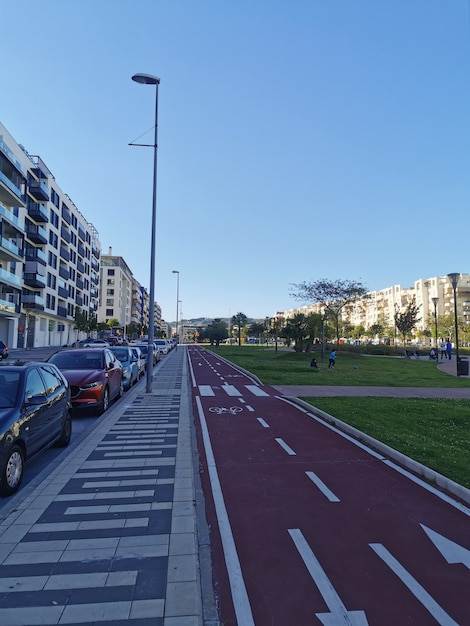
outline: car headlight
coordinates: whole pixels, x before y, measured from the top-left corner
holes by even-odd
[[[95,381],[93,382],[85,385],[81,385],[80,388],[84,390],[87,389],[92,389],[98,387],[102,385],[102,382],[100,381]]]

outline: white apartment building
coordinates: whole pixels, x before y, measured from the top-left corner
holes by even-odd
[[[100,279],[100,289],[98,313],[98,322],[107,322],[111,319],[116,318],[120,327],[125,328],[133,321],[143,327],[149,327],[149,297],[146,289],[137,282],[123,257],[113,255],[111,247],[107,254],[101,254]],[[154,326],[155,332],[160,332],[162,325],[161,308],[155,301],[154,306]]]
[[[101,248],[97,231],[84,217],[67,194],[60,189],[54,176],[39,156],[29,154],[24,147],[17,143],[4,126],[0,123],[0,337],[10,348],[23,347],[59,346],[73,343],[77,337],[74,320],[77,307],[89,316],[97,313],[98,304],[99,263]]]
[[[369,292],[367,299],[361,299],[352,306],[344,309],[342,313],[342,321],[347,321],[354,326],[362,326],[367,329],[381,320],[385,320],[389,326],[394,326],[394,315],[397,310],[403,312],[408,304],[415,298],[420,311],[419,315],[420,319],[416,327],[417,331],[429,330],[429,320],[435,313],[433,298],[438,298],[436,305],[436,317],[454,315],[454,304],[452,284],[447,276],[440,276],[427,279],[418,279],[411,288],[405,288],[400,285],[396,285],[377,291]],[[461,273],[456,290],[457,312],[458,320],[470,328],[470,274]],[[277,313],[277,317],[291,318],[297,313],[307,314],[312,312],[323,313],[323,308],[321,304],[313,304]]]

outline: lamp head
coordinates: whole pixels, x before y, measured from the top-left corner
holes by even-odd
[[[451,282],[454,289],[456,288],[460,277],[460,273],[452,273],[447,275]]]
[[[132,80],[138,83],[142,84],[146,84],[159,85],[160,81],[160,78],[149,74],[148,74],[139,73],[132,76]]]
[[[172,270],[172,273],[176,273],[179,274],[179,271],[177,270]]]
[[[432,297],[431,299],[434,305],[434,307],[436,307],[439,300],[439,298],[437,297]]]

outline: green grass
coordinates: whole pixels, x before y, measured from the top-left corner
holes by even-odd
[[[348,397],[317,397],[303,399],[309,403],[464,486],[470,489],[470,400],[432,399],[420,398]],[[285,350],[276,351],[252,346],[222,346],[217,348],[206,346],[211,350],[256,375],[264,384],[283,385],[339,385],[450,388],[470,387],[470,380],[446,374],[438,370],[435,363],[430,361],[405,361],[399,358],[379,356],[368,356],[337,352],[336,371],[327,371],[327,357],[321,364],[319,354],[315,354],[320,368],[318,372],[310,368],[311,355]]]
[[[328,397],[326,398],[302,398],[307,402],[410,457],[428,467],[470,489],[470,400],[406,398],[348,397]]]
[[[253,373],[265,384],[280,385],[313,385],[394,386],[460,388],[465,387],[470,388],[470,380],[449,375],[438,370],[435,362],[427,360],[405,360],[401,358],[382,356],[369,356],[338,351],[334,372],[327,369],[328,359],[326,353],[324,363],[321,362],[319,352],[314,355],[319,365],[319,370],[309,367],[312,355],[283,349],[276,351],[255,346],[223,346],[215,347],[205,346],[207,348]]]

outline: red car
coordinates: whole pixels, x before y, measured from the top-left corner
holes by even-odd
[[[71,390],[72,409],[77,410],[92,409],[100,414],[104,413],[113,400],[123,395],[123,372],[121,363],[109,348],[79,348],[59,351],[52,355],[47,361],[57,366],[69,383]]]

